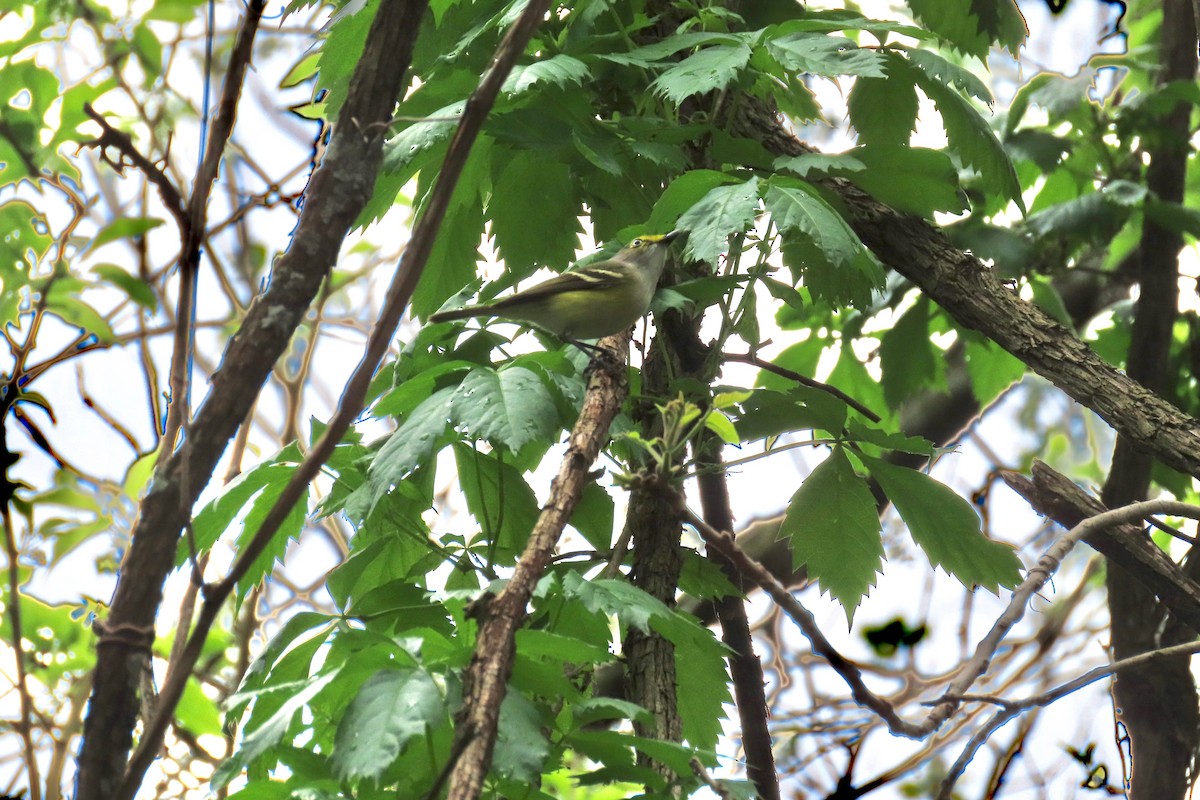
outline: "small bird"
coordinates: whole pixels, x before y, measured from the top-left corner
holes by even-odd
[[[555,277],[531,287],[491,302],[438,312],[430,316],[430,322],[442,322],[477,317],[492,317],[528,323],[578,345],[580,339],[598,339],[627,329],[648,312],[657,284],[666,265],[669,244],[681,234],[677,230],[664,235],[646,235],[634,239],[611,258]]]

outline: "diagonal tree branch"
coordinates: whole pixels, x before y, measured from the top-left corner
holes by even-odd
[[[77,771],[77,800],[110,800],[122,776],[136,718],[139,676],[153,637],[154,620],[161,603],[163,582],[172,569],[177,541],[197,496],[207,483],[225,447],[248,412],[261,387],[337,257],[340,244],[371,192],[382,155],[383,136],[406,76],[417,31],[427,4],[421,0],[396,1],[381,5],[348,90],[346,102],[322,164],[309,183],[308,199],[289,249],[275,266],[268,290],[251,305],[242,327],[229,344],[222,366],[212,377],[210,392],[197,413],[185,444],[160,463],[142,505],[107,620],[98,626],[97,668]]]
[[[1017,297],[975,256],[957,249],[944,234],[925,221],[889,208],[846,180],[834,179],[824,184],[837,193],[845,205],[848,222],[865,244],[881,258],[886,266],[909,279],[963,326],[981,332],[1107,422],[1114,430],[1175,469],[1200,478],[1200,421],[1184,413],[1099,357],[1092,349],[1038,307]],[[734,134],[759,141],[773,154],[793,156],[815,151],[783,129],[771,108],[748,95],[737,107],[737,116],[731,125]]]

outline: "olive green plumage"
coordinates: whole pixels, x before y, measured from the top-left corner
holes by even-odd
[[[647,313],[658,282],[666,264],[669,244],[680,234],[677,230],[665,235],[637,237],[611,258],[553,278],[529,288],[488,303],[437,312],[430,317],[431,323],[478,317],[494,317],[531,324],[566,340],[595,339],[614,334],[628,328]]]

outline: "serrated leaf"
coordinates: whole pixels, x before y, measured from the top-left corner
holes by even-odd
[[[847,407],[843,401],[817,389],[805,386],[796,386],[785,392],[759,388],[741,404],[736,426],[742,441],[748,441],[776,436],[782,433],[800,430],[820,429],[836,433],[840,431],[847,417]]]
[[[382,167],[381,172],[399,174],[408,178],[415,170],[411,169],[419,156],[443,141],[447,140],[454,131],[465,108],[466,100],[451,103],[436,110],[427,116],[424,120],[415,122],[385,143]]]
[[[941,389],[945,384],[945,362],[941,351],[930,341],[928,300],[922,297],[914,306],[904,313],[892,328],[883,334],[880,349],[880,362],[884,395],[890,407],[895,408],[919,391]]]
[[[515,453],[531,441],[548,438],[557,427],[558,416],[552,399],[540,377],[530,370],[519,367],[499,370],[477,369],[466,376],[450,400],[450,412],[453,418],[469,435],[503,445]]]
[[[519,692],[508,691],[502,700],[492,766],[502,776],[530,785],[534,784],[540,776],[542,767],[551,752],[539,707]]]
[[[978,172],[985,187],[1012,200],[1024,214],[1025,209],[1018,178],[1008,155],[989,125],[969,102],[955,91],[939,81],[918,70],[917,83],[934,103],[942,119],[950,150],[956,154],[963,163]]]
[[[766,45],[771,54],[786,68],[795,72],[835,77],[842,75],[883,78],[886,74],[884,58],[876,51],[859,48],[854,42],[847,38],[815,33],[791,33],[766,40]]]
[[[468,510],[479,524],[486,540],[490,545],[493,559],[502,564],[510,564],[524,546],[539,516],[540,510],[535,495],[519,470],[512,465],[491,455],[479,452],[464,444],[455,444],[454,449],[460,487],[463,492]]]
[[[718,45],[702,49],[668,68],[651,83],[650,90],[676,105],[691,96],[724,88],[737,79],[741,71],[747,66],[752,52],[749,46],[742,43],[731,45]]]
[[[929,476],[916,470],[895,466],[878,459],[860,456],[907,526],[914,540],[924,551],[933,566],[943,568],[968,588],[981,586],[995,593],[1002,587],[1013,587],[1020,581],[1021,562],[1012,546],[989,539],[982,533],[979,516],[969,502],[948,487]]]
[[[915,17],[940,37],[963,53],[985,60],[990,46],[994,43],[1003,47],[1016,57],[1027,36],[1025,22],[1013,0],[906,0]]]
[[[673,35],[659,41],[632,50],[625,53],[606,53],[602,55],[604,59],[618,64],[645,67],[649,67],[686,49],[712,44],[722,44],[731,45],[740,43],[740,38],[734,35],[714,32],[687,32]]]
[[[820,153],[807,153],[793,157],[781,157],[775,160],[773,165],[776,170],[787,170],[802,178],[807,178],[811,172],[820,175],[846,175],[867,169],[865,164],[850,153],[831,155]]]
[[[513,94],[521,94],[540,82],[557,86],[582,85],[590,76],[590,72],[586,64],[578,59],[568,55],[559,53],[549,58],[532,64],[515,66],[504,84],[502,91]]]
[[[906,50],[909,61],[924,73],[947,86],[956,89],[976,98],[991,107],[995,101],[985,83],[973,73],[965,68],[949,61],[932,50],[911,48]]]
[[[566,164],[535,152],[518,152],[500,172],[496,179],[487,212],[492,221],[491,229],[498,250],[510,275],[517,277],[529,274],[536,266],[565,266],[573,261],[579,244],[581,202],[575,190],[575,183]],[[530,224],[531,219],[539,220],[538,225]]]
[[[838,447],[807,478],[792,498],[779,531],[779,538],[788,540],[796,569],[807,564],[809,574],[826,591],[841,604],[847,616],[848,625],[852,624],[854,612],[869,590],[882,566],[883,552],[880,521],[874,498],[865,481],[856,474],[842,448]]]
[[[265,721],[242,739],[241,745],[232,756],[218,766],[211,780],[211,789],[218,790],[229,784],[250,764],[272,747],[279,743],[288,729],[295,714],[336,678],[342,669],[338,667],[324,674],[296,684],[296,693],[292,695]]]
[[[713,188],[678,219],[676,228],[690,233],[685,248],[685,256],[716,265],[721,255],[726,249],[730,235],[744,231],[752,225],[756,217],[759,203],[757,178],[752,178],[744,183]]]
[[[380,669],[362,685],[338,724],[333,752],[329,760],[341,780],[353,781],[363,778],[374,779],[381,776],[410,743],[424,739],[430,730],[446,721],[447,713],[441,693],[430,675],[422,669]]]
[[[428,462],[440,444],[440,439],[450,423],[449,404],[458,386],[447,386],[435,392],[413,410],[377,453],[368,470],[369,484],[375,502],[390,490],[392,486],[407,476],[420,465]]]
[[[823,199],[815,188],[798,180],[776,176],[772,179],[765,198],[765,206],[784,236],[783,257],[797,279],[803,278],[805,285],[813,295],[835,305],[852,304],[861,307],[868,305],[875,291],[882,288],[885,279],[882,267],[841,216]]]
[[[676,178],[670,183],[657,200],[647,223],[648,229],[653,231],[668,230],[677,226],[677,221],[683,213],[698,203],[713,189],[736,182],[734,178],[722,172],[714,170],[690,170]]]

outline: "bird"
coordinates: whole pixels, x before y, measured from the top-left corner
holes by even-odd
[[[680,234],[679,230],[662,235],[644,235],[636,238],[610,258],[558,276],[491,302],[439,311],[429,317],[429,322],[436,323],[479,317],[492,317],[529,324],[579,346],[581,339],[599,339],[625,330],[648,313],[652,298],[667,261],[669,246]]]

